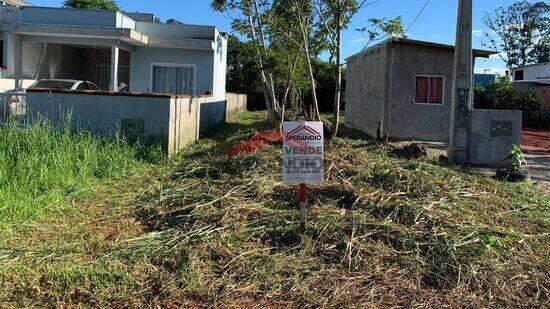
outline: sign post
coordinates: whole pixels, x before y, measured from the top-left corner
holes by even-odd
[[[283,170],[283,182],[291,184],[299,184],[300,227],[304,229],[307,219],[307,199],[306,184],[317,184],[323,182],[323,159],[324,147],[323,126],[322,122],[318,122],[297,121],[295,122],[283,122],[283,160],[282,164]]]

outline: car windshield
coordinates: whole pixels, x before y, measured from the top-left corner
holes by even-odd
[[[35,83],[29,87],[29,89],[38,88],[59,89],[69,89],[73,86],[74,82],[69,81],[49,80],[42,80]]]

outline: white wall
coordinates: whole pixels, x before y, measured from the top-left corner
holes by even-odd
[[[524,70],[524,80],[528,81],[531,80],[550,79],[550,63],[544,63],[537,65],[529,66],[522,68],[518,68],[514,70],[514,72],[518,70]]]
[[[195,95],[203,95],[208,91],[213,91],[213,80],[212,78],[214,69],[213,56],[213,51],[188,50],[180,49],[160,48],[140,47],[131,53],[130,82],[131,92],[151,92],[152,64],[155,63],[178,64],[182,65],[185,64],[195,66]]]
[[[0,92],[5,92],[11,90],[13,90],[15,87],[15,80],[13,79],[4,78],[0,78]],[[35,80],[24,79],[22,85],[23,83],[23,88],[26,88],[35,82]]]
[[[213,94],[217,101],[221,101],[225,100],[226,88],[226,81],[227,59],[227,36],[223,35],[216,31],[216,36],[214,58],[214,63],[213,86]]]

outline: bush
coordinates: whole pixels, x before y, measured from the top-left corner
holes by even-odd
[[[497,78],[496,82],[485,87],[481,86],[476,86],[474,90],[474,107],[477,109],[489,109],[508,110],[535,111],[540,110],[542,104],[542,100],[538,94],[534,89],[530,89],[524,92],[517,92],[512,82],[507,76]]]

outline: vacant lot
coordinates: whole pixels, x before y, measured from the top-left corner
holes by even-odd
[[[389,156],[392,145],[377,144],[360,133],[348,131],[326,148],[326,184],[310,188],[310,220],[305,231],[298,229],[296,204],[297,189],[280,183],[280,144],[274,143],[247,158],[227,158],[229,150],[263,130],[264,113],[243,113],[237,122],[227,125],[171,161],[150,164],[133,155],[129,165],[122,165],[120,177],[110,174],[89,177],[80,189],[90,193],[76,199],[70,193],[57,200],[60,205],[51,211],[47,209],[15,226],[10,224],[0,234],[0,307],[72,305],[130,307],[224,306],[259,307],[268,306],[366,306],[376,304],[383,307],[405,306],[542,307],[549,305],[550,197],[526,184],[503,183],[438,163],[437,158],[405,160]]]

